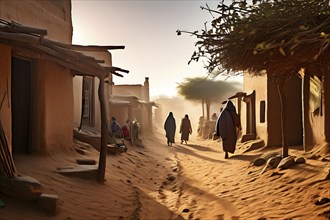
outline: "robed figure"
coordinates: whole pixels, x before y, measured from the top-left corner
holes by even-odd
[[[236,109],[232,102],[228,100],[225,107],[224,108],[221,112],[217,120],[216,127],[216,135],[220,137],[221,137],[223,150],[225,153],[225,157],[227,160],[228,156],[228,152],[230,153],[234,153],[236,149],[237,135],[237,131],[241,130],[241,127],[239,115],[236,113]]]
[[[171,143],[175,143],[175,139],[176,125],[175,119],[172,112],[171,111],[165,121],[164,126],[164,128],[166,133],[167,141],[167,145],[169,146],[173,144]]]
[[[186,114],[184,118],[181,121],[180,129],[181,137],[181,144],[182,144],[184,140],[187,145],[187,143],[188,139],[189,141],[189,136],[192,132],[192,128],[190,120],[188,115]]]

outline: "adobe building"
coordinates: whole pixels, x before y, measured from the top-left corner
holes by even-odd
[[[1,31],[0,45],[0,60],[1,64],[0,75],[1,79],[0,84],[0,97],[4,100],[1,110],[1,119],[5,132],[14,152],[28,152],[32,151],[43,152],[48,151],[53,148],[72,146],[72,136],[73,120],[65,120],[68,119],[73,119],[73,92],[72,75],[69,68],[65,68],[57,62],[47,59],[42,59],[44,54],[39,52],[24,45],[24,42],[14,40],[19,37],[26,37],[26,43],[30,40],[24,29],[21,33],[14,31],[8,33]],[[13,1],[0,1],[0,6],[1,30],[9,26],[13,27],[13,29],[19,30],[20,25],[14,23],[17,22],[25,26],[40,28],[48,33],[39,34],[42,37],[67,44],[71,44],[72,38],[71,1],[36,1],[28,0],[19,2],[20,7],[17,7],[17,2]]]
[[[310,76],[305,75],[302,68],[300,75],[296,74],[291,77],[287,78],[284,84],[284,90],[283,99],[286,106],[286,113],[283,117],[286,122],[286,134],[288,146],[304,146],[304,150],[311,150],[313,146],[325,143],[329,138],[329,128],[326,123],[330,116],[325,112],[329,112],[329,103],[326,97],[330,97],[329,90],[325,89],[326,82],[324,77],[317,76],[317,74]],[[249,74],[244,74],[244,95],[241,96],[241,107],[240,111],[243,130],[243,134],[242,141],[258,138],[264,140],[266,146],[282,146],[281,113],[280,98],[275,80],[265,74],[261,75],[253,76]]]
[[[110,115],[116,117],[119,123],[122,124],[128,119],[133,120],[137,120],[140,124],[142,132],[152,130],[154,110],[157,106],[154,102],[150,101],[149,88],[149,77],[145,77],[145,80],[143,84],[126,84],[116,85],[112,83],[111,88],[111,94],[109,102]]]
[[[19,8],[16,1],[0,1],[0,90],[1,104],[0,119],[9,143],[10,150],[16,153],[44,153],[48,154],[60,148],[71,148],[73,143],[73,128],[77,127],[81,118],[99,128],[102,119],[100,117],[100,101],[95,100],[101,98],[94,94],[101,94],[108,98],[106,91],[110,90],[109,85],[100,83],[100,79],[110,80],[111,74],[115,74],[120,68],[113,67],[111,61],[111,54],[106,50],[114,48],[110,46],[90,46],[72,45],[71,0],[43,1],[24,0],[20,2]],[[82,109],[83,97],[93,99],[85,102],[84,111]],[[93,97],[88,95],[85,88],[89,88],[94,93]],[[123,47],[116,48],[114,49],[123,49]]]

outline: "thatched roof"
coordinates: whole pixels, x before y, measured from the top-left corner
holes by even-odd
[[[243,0],[227,5],[223,2],[219,4],[217,10],[212,10],[207,7],[202,7],[210,12],[214,17],[211,29],[207,29],[197,32],[187,32],[197,36],[198,40],[196,44],[197,50],[190,59],[197,60],[202,57],[207,57],[208,60],[207,67],[210,72],[219,69],[221,74],[229,74],[233,72],[242,71],[259,72],[265,69],[268,74],[274,75],[296,73],[298,68],[313,66],[329,66],[330,20],[330,9],[329,0],[300,0],[262,1],[262,3],[255,5],[249,5]],[[179,34],[187,31],[178,31]]]
[[[18,55],[18,56],[30,58],[44,59],[53,61],[74,71],[78,75],[97,76],[95,77],[103,78],[107,77],[109,73],[121,76],[123,76],[117,72],[123,72],[128,73],[128,71],[117,67],[100,65],[105,61],[96,60],[96,57],[87,56],[79,51],[106,51],[112,49],[124,49],[124,46],[87,46],[66,44],[50,40],[45,37],[47,30],[30,27],[19,24],[15,22],[10,22],[0,19],[0,43],[9,45],[12,47],[13,53]]]

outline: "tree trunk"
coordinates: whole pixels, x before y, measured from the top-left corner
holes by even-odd
[[[106,109],[106,105],[104,93],[104,78],[100,77],[99,87],[98,90],[98,94],[100,103],[101,121],[101,143],[100,150],[99,163],[97,181],[104,184],[105,178],[106,159],[107,153],[107,147],[108,131],[108,127]]]
[[[202,99],[202,113],[203,119],[205,117],[204,110],[204,99]]]
[[[210,100],[208,99],[206,99],[205,104],[206,102],[206,107],[207,117],[207,121],[211,120],[210,119]]]
[[[284,78],[282,78],[277,81],[277,88],[280,100],[281,119],[281,130],[282,136],[282,154],[283,158],[288,156],[288,152],[287,133],[287,125],[286,114],[287,116],[286,98],[284,92]]]

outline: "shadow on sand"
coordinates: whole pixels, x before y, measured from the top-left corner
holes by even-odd
[[[212,149],[210,147],[200,146],[202,145],[190,144],[184,144],[182,145],[188,146],[195,149],[199,151],[205,151],[214,152],[218,153],[219,152]]]
[[[175,147],[176,151],[184,154],[188,154],[192,156],[198,157],[198,158],[212,162],[219,163],[228,163],[224,161],[223,161],[219,159],[219,160],[208,157],[201,155],[200,155],[196,153],[192,150],[188,148],[183,145],[176,145],[172,146]],[[219,152],[213,150],[203,146],[195,145],[187,145],[185,146],[192,147],[192,146],[198,150],[199,150],[199,148],[203,149],[203,151],[206,151],[207,148],[210,152],[219,153]]]
[[[249,155],[241,154],[237,154],[239,155],[235,155],[229,156],[229,160],[231,159],[236,160],[251,161],[251,162],[255,160],[257,158],[261,156],[262,154]]]

